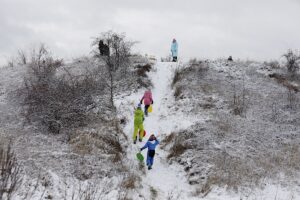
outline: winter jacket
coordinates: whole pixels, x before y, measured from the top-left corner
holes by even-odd
[[[151,91],[146,91],[144,94],[144,95],[141,100],[141,103],[144,99],[144,105],[149,105],[153,103],[152,95]]]
[[[153,150],[155,150],[156,146],[160,143],[159,142],[156,138],[156,140],[151,140],[153,141],[148,140],[146,144],[140,149],[142,150],[148,148],[148,151]]]
[[[178,55],[178,45],[176,41],[174,42],[172,42],[171,47],[172,56],[175,57],[179,56]]]
[[[144,112],[139,108],[137,108],[134,113],[134,125],[138,126],[139,125],[143,124],[144,116]]]

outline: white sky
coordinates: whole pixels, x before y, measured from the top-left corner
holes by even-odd
[[[227,57],[231,55],[235,58],[264,60],[277,59],[289,48],[300,49],[300,0],[161,0],[79,0],[0,0],[0,64],[3,64],[5,60],[16,54],[17,50],[27,48],[42,42],[46,43],[55,55],[69,59],[84,55],[88,55],[91,50],[90,45],[93,37],[97,36],[102,32],[109,30],[120,32],[125,32],[128,38],[141,42],[135,47],[136,52],[152,54],[160,57],[168,55],[172,39],[176,38],[179,45],[179,57],[186,59],[191,57],[210,58]]]

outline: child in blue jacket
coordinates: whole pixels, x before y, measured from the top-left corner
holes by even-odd
[[[147,162],[148,170],[152,169],[153,162],[154,160],[155,150],[156,146],[160,143],[159,142],[156,138],[154,134],[152,134],[149,138],[149,139],[145,145],[140,149],[141,151],[147,148],[148,148],[147,157]]]

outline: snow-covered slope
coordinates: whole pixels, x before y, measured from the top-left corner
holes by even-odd
[[[297,175],[299,170],[299,155],[291,154],[299,151],[299,102],[296,101],[294,110],[287,108],[289,95],[286,88],[267,76],[273,71],[260,63],[235,63],[228,66],[226,62],[216,61],[207,64],[208,69],[188,68],[173,88],[171,84],[175,70],[187,67],[179,63],[161,62],[156,63],[148,75],[153,85],[152,90],[154,102],[153,111],[145,120],[144,124],[147,135],[141,143],[133,144],[132,140],[133,130],[133,112],[145,90],[119,92],[115,102],[120,119],[124,120],[121,125],[129,141],[123,141],[125,151],[123,161],[115,163],[108,161],[107,155],[103,153],[83,154],[76,153],[71,145],[65,142],[65,138],[60,135],[56,136],[44,134],[30,126],[23,128],[20,113],[16,106],[18,102],[10,102],[12,92],[20,86],[25,72],[24,68],[10,68],[2,69],[0,87],[1,136],[14,138],[14,149],[20,162],[23,166],[28,182],[22,186],[17,197],[23,197],[27,190],[32,191],[39,172],[41,180],[38,187],[31,199],[39,199],[47,197],[54,199],[70,199],[73,194],[82,185],[91,184],[100,188],[98,195],[99,199],[178,199],[182,200],[193,199],[216,200],[264,199],[271,200],[300,199],[299,182],[296,177],[288,179],[288,175]],[[212,173],[212,169],[216,169],[218,173],[224,173],[227,179],[235,181],[238,176],[240,183],[251,176],[256,181],[258,175],[263,174],[263,181],[256,185],[255,181],[250,182],[249,187],[245,184],[242,191],[227,190],[226,184],[214,182],[202,192],[203,187],[208,181],[208,175]],[[136,154],[153,132],[161,142],[156,151],[153,169],[149,170],[136,159]],[[234,84],[236,88],[236,95],[241,95],[244,86],[246,91],[247,107],[246,112],[241,116],[232,114],[232,102]],[[257,175],[250,170],[257,166],[253,160],[268,161],[269,157],[273,156],[277,164],[264,163],[269,168],[255,168]],[[174,156],[170,156],[175,139],[180,140],[179,144],[188,145],[186,149]],[[95,124],[82,131],[90,133],[104,132],[108,125]],[[220,159],[225,163],[224,168],[217,168],[214,164]],[[241,176],[227,175],[228,171],[235,172]],[[179,95],[174,95],[180,86]],[[295,93],[295,99],[299,98],[299,93]],[[147,150],[143,150],[145,158]],[[284,166],[285,162],[291,166]],[[275,104],[271,103],[275,98]]]
[[[213,183],[221,187],[214,187],[203,188],[208,180],[206,176],[209,171],[209,160],[219,157],[217,152],[226,157],[222,152],[225,148],[231,154],[243,154],[243,150],[238,148],[236,152],[229,145],[237,145],[241,139],[246,149],[249,142],[244,139],[247,135],[237,136],[231,126],[244,130],[241,126],[248,120],[238,117],[238,121],[227,121],[229,114],[228,106],[232,93],[232,84],[236,84],[241,88],[243,81],[246,88],[250,87],[255,91],[267,90],[276,87],[273,83],[269,83],[265,77],[268,71],[263,69],[261,64],[244,65],[237,62],[236,66],[229,66],[221,62],[210,63],[210,71],[204,76],[205,71],[191,71],[189,75],[183,78],[188,89],[182,92],[184,95],[175,100],[174,95],[176,88],[172,89],[171,84],[175,69],[184,68],[176,63],[156,63],[153,71],[149,74],[153,83],[152,91],[154,100],[153,111],[146,119],[144,123],[148,138],[151,133],[156,134],[163,143],[157,148],[153,169],[149,171],[137,165],[135,155],[146,140],[141,143],[129,144],[128,157],[130,161],[142,178],[140,184],[132,195],[133,199],[223,199],[273,199],[300,198],[296,185],[283,186],[284,179],[278,182],[263,181],[264,187],[252,185],[248,188],[241,185],[243,192],[233,192],[222,187],[222,183]],[[131,139],[133,131],[133,111],[142,96],[144,91],[139,92],[118,100],[119,107],[122,114],[127,116],[129,123],[124,127],[124,131]],[[178,133],[183,135],[179,137],[183,144],[186,139],[191,143],[190,150],[176,158],[168,159],[172,150],[165,141],[173,133]],[[216,136],[223,133],[220,129],[232,131],[230,135],[223,137]],[[252,119],[253,112],[249,112],[246,116],[251,115],[252,124],[246,130],[250,129],[256,123]],[[241,168],[248,169],[243,166],[251,167],[251,163],[241,163]],[[203,93],[199,93],[199,87],[205,87]],[[220,115],[214,114],[216,109],[220,110]],[[220,119],[223,124],[215,124]],[[231,83],[227,80],[239,80]],[[266,142],[272,145],[272,139]],[[258,108],[254,106],[249,111]],[[244,178],[240,177],[242,185]],[[262,84],[263,88],[256,88]],[[240,173],[249,176],[246,172]],[[199,183],[198,178],[204,181]],[[255,141],[263,136],[258,136]],[[147,151],[143,151],[144,157]]]

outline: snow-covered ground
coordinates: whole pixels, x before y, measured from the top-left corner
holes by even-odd
[[[204,195],[198,192],[201,187],[196,184],[189,184],[188,174],[184,169],[184,165],[180,165],[176,162],[169,162],[167,157],[169,153],[167,148],[162,149],[160,145],[157,149],[153,169],[149,171],[146,169],[141,170],[136,167],[142,177],[141,184],[136,190],[136,194],[132,193],[133,199],[201,199],[213,200],[222,199],[249,199],[253,200],[258,199],[300,199],[299,189],[297,183],[283,187],[284,180],[276,182],[268,181],[264,181],[265,187],[250,188],[241,193],[216,187],[213,187],[210,192]],[[203,101],[197,94],[190,93],[196,99],[184,99],[176,103],[174,96],[174,91],[171,87],[174,69],[183,67],[176,63],[158,62],[149,74],[153,84],[152,92],[154,101],[153,110],[145,120],[144,125],[147,132],[147,136],[142,143],[133,144],[129,144],[128,155],[130,162],[137,164],[138,162],[135,156],[139,149],[144,144],[151,133],[156,134],[161,141],[173,132],[182,131],[192,128],[193,125],[210,122],[213,116],[208,111],[196,112],[192,105],[187,105]],[[118,101],[120,112],[128,118],[129,122],[124,128],[124,132],[131,138],[133,133],[133,115],[134,109],[142,96],[144,91],[139,92],[123,98]],[[229,74],[234,77],[243,76],[243,72],[237,68],[231,68],[217,62],[214,66],[216,70],[221,71],[221,76]],[[223,108],[225,103],[220,98],[216,103],[218,107]],[[210,141],[210,143],[217,145],[218,141]],[[179,105],[184,107],[186,104],[186,108],[175,108]],[[143,153],[146,158],[146,149]],[[206,78],[209,82],[214,80]],[[212,98],[216,99],[219,97],[215,96]],[[217,83],[222,85],[222,82]],[[209,154],[204,157],[209,157]]]

